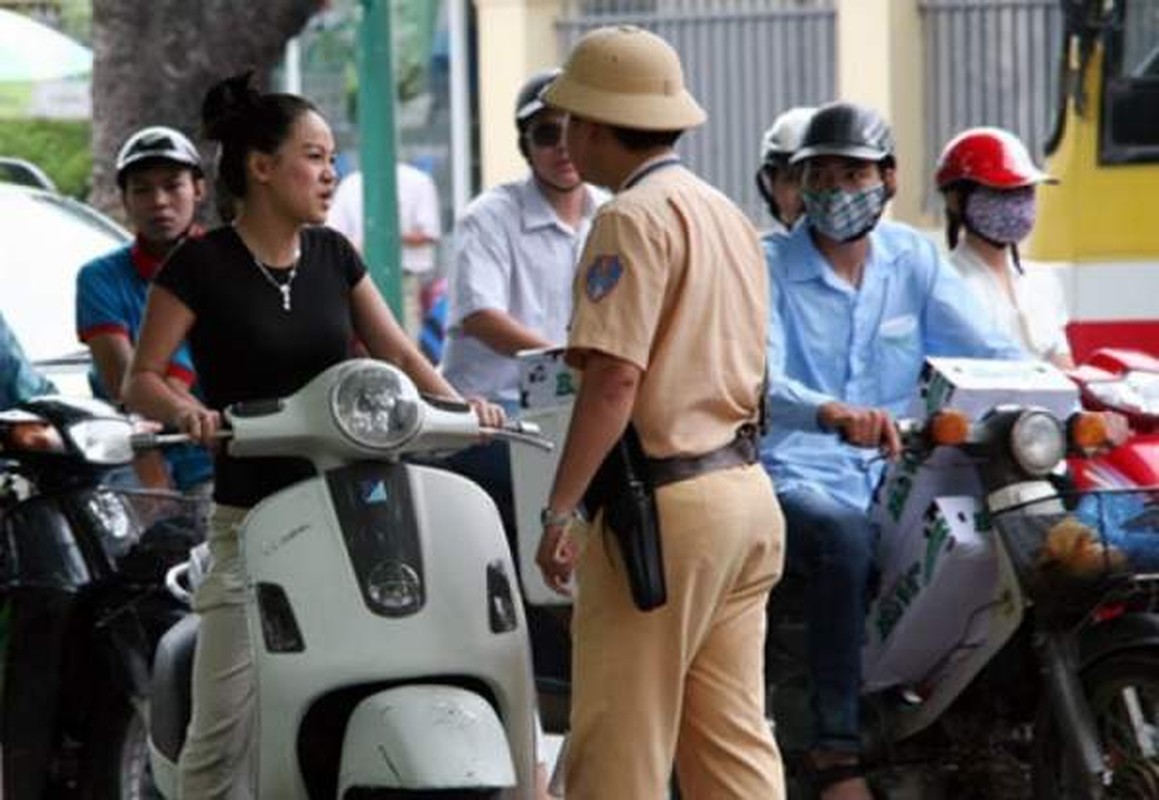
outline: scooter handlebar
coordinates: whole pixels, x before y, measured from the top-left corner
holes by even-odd
[[[554,443],[549,439],[543,436],[539,425],[534,423],[516,420],[508,420],[501,428],[480,427],[481,432],[492,437],[531,446],[546,452],[551,452],[554,448]]]
[[[130,445],[135,452],[149,450],[171,445],[191,443],[195,441],[192,437],[185,433],[171,432],[167,433],[147,432],[141,432],[130,435]],[[217,439],[225,440],[231,437],[232,432],[223,428],[217,432]]]
[[[189,443],[192,439],[188,434],[180,433],[166,433],[143,432],[130,434],[130,445],[134,451],[145,451],[169,445]]]

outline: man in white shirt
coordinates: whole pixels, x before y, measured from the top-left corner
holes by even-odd
[[[533,75],[519,93],[515,116],[519,147],[531,170],[526,178],[494,187],[473,200],[456,226],[454,267],[451,278],[449,330],[443,365],[444,376],[458,389],[514,407],[518,404],[518,367],[514,357],[518,351],[563,344],[571,311],[571,295],[575,264],[602,193],[582,183],[563,146],[563,113],[545,108],[539,95],[558,73],[557,68]]]
[[[423,283],[434,275],[436,245],[441,233],[440,212],[436,185],[427,173],[406,163],[397,162],[397,191],[400,235],[402,242],[402,254],[404,317],[403,324],[412,337],[416,336],[422,321],[420,295]],[[362,172],[353,172],[344,179],[334,195],[327,221],[328,225],[346,235],[358,250],[362,251],[364,235]]]

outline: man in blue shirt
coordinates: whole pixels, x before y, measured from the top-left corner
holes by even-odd
[[[55,388],[52,383],[34,369],[27,359],[19,342],[0,313],[0,411],[15,406],[33,397],[54,392]]]
[[[905,225],[879,220],[896,187],[894,145],[888,125],[874,111],[844,102],[822,107],[811,120],[792,162],[801,165],[806,222],[785,236],[765,239],[770,284],[769,363],[772,430],[762,443],[762,459],[774,482],[787,524],[789,570],[809,574],[807,609],[815,743],[809,762],[822,800],[868,800],[871,796],[860,770],[858,701],[861,678],[860,652],[874,542],[867,516],[871,496],[884,468],[882,454],[895,457],[901,446],[892,418],[906,410],[927,355],[1019,358],[1019,349],[999,332],[980,327],[984,318],[958,274],[941,260],[932,241]]]
[[[78,338],[91,348],[95,371],[89,378],[95,396],[119,403],[122,381],[133,353],[151,280],[169,253],[195,230],[194,217],[205,191],[199,153],[190,140],[174,128],[155,126],[139,130],[128,138],[117,155],[116,176],[127,217],[136,234],[135,242],[89,262],[78,272],[76,302]],[[138,476],[145,485],[160,488],[172,484],[181,491],[207,491],[212,474],[212,461],[203,448],[187,445],[166,449],[168,468],[152,453],[141,457],[136,462]],[[187,346],[180,347],[168,369],[168,381],[180,391],[190,391],[196,381]]]

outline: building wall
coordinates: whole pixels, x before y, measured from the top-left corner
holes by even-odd
[[[998,125],[1015,131],[1039,154],[1053,120],[1061,14],[1057,0],[474,0],[478,11],[483,175],[485,186],[524,171],[511,132],[511,104],[521,80],[534,69],[559,62],[573,42],[588,29],[606,24],[633,23],[653,30],[675,44],[684,62],[690,88],[710,113],[710,123],[684,139],[680,149],[690,164],[738,202],[760,226],[766,216],[753,182],[761,134],[779,112],[794,105],[813,105],[841,98],[865,103],[879,109],[891,122],[898,147],[900,192],[891,205],[892,216],[925,227],[938,226],[939,199],[932,184],[933,167],[942,146],[954,133],[974,125]]]

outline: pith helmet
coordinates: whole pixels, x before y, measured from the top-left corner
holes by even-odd
[[[662,131],[684,130],[702,124],[706,119],[705,112],[685,88],[682,67],[676,51],[663,39],[638,27],[625,25],[593,30],[580,39],[573,48],[560,76],[550,85],[544,97],[547,104],[589,120],[631,129]]]

